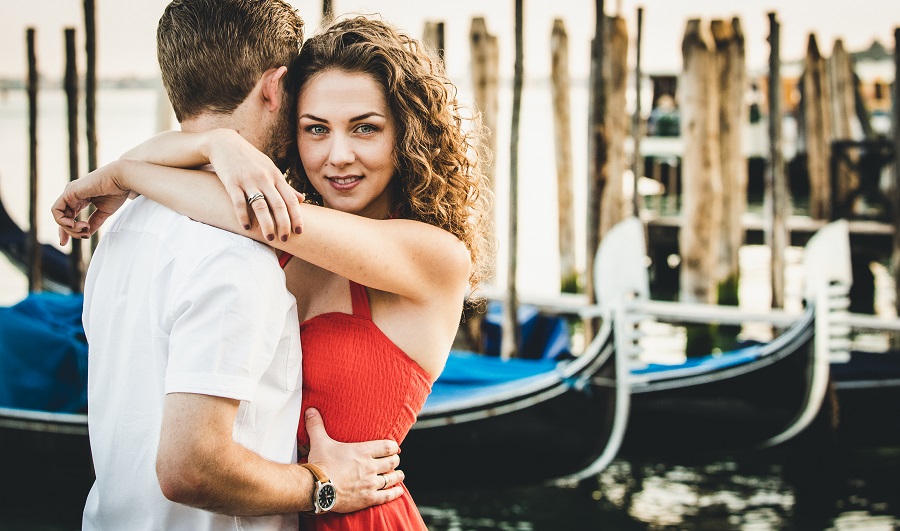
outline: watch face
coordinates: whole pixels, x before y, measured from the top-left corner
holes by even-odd
[[[317,497],[318,504],[321,510],[326,511],[331,509],[335,503],[335,487],[330,483],[326,483],[321,485],[320,489],[318,490]]]

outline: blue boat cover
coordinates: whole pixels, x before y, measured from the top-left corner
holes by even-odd
[[[519,357],[529,359],[542,359],[559,360],[571,356],[570,335],[566,321],[562,316],[541,314],[533,305],[520,305],[518,309],[518,320],[520,328],[522,349]],[[482,326],[482,332],[485,340],[484,351],[487,356],[499,356],[502,333],[503,307],[501,302],[492,301],[487,304],[487,311]]]
[[[432,388],[424,410],[462,401],[498,395],[524,384],[526,380],[553,371],[560,361],[570,356],[570,334],[564,317],[540,314],[535,306],[521,304],[518,309],[518,318],[522,340],[522,349],[520,357],[504,361],[500,357],[500,344],[502,336],[503,304],[492,300],[487,306],[487,311],[482,324],[482,332],[484,340],[484,354],[480,354],[458,350],[451,351],[444,369]]]
[[[640,375],[668,377],[680,377],[709,372],[737,366],[748,363],[761,357],[765,344],[754,344],[746,347],[730,351],[698,357],[691,357],[678,364],[660,364],[652,363],[640,368],[633,368],[630,372],[635,375]]]
[[[51,293],[33,293],[12,307],[0,307],[0,407],[59,412],[85,412],[87,407],[87,344],[82,324],[83,296],[79,295],[63,295]]]
[[[549,359],[510,359],[505,361],[498,357],[484,355],[463,351],[451,351],[443,371],[432,387],[432,391],[425,404],[425,410],[463,400],[470,400],[485,396],[497,396],[507,390],[518,388],[532,378],[541,376],[555,370],[559,362]]]

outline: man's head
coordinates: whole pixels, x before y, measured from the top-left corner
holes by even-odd
[[[163,80],[178,121],[182,122],[203,113],[231,114],[248,96],[266,71],[290,64],[297,55],[303,40],[303,22],[296,10],[283,0],[173,0],[168,6],[159,22],[157,33],[157,52]]]

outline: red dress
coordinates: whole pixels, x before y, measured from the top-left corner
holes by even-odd
[[[316,316],[300,324],[303,367],[302,409],[314,407],[321,411],[329,437],[342,442],[358,442],[389,438],[401,444],[431,390],[431,378],[425,370],[410,358],[377,327],[372,320],[366,287],[350,281],[353,314],[331,312]],[[322,515],[301,517],[301,528],[311,530],[425,530],[426,526],[407,489],[401,484],[405,493],[395,501],[347,514],[329,513]],[[297,438],[300,446],[309,446],[309,441],[302,414]]]

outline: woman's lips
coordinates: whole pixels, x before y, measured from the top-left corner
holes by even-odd
[[[326,177],[326,178],[334,189],[341,191],[349,190],[355,187],[364,178],[361,176],[343,176],[341,177]]]

